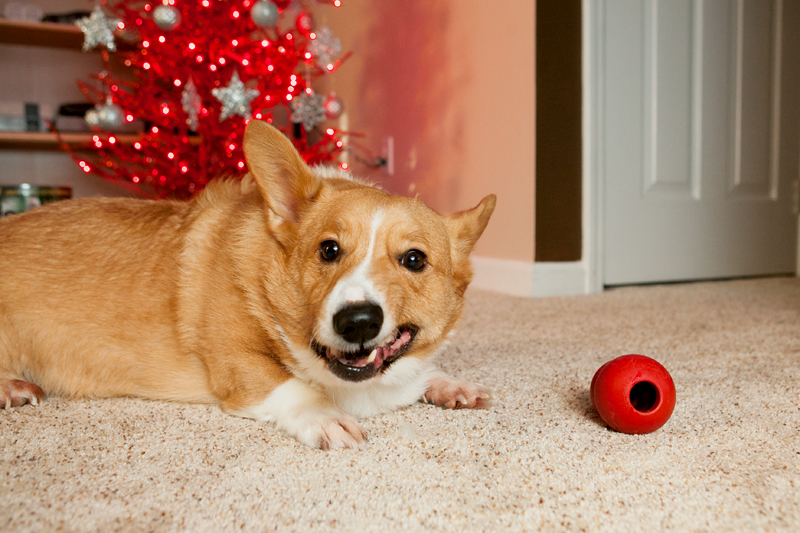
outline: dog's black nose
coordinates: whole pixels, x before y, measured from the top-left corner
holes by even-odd
[[[343,308],[334,315],[333,320],[334,330],[345,340],[350,343],[362,345],[366,342],[374,338],[379,334],[383,321],[383,315],[382,308],[376,304],[368,303],[362,304],[350,305]]]

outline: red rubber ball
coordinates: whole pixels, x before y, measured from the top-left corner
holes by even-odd
[[[658,362],[646,356],[632,354],[619,357],[606,363],[598,369],[592,380],[590,390],[591,401],[602,419],[614,430],[630,434],[642,434],[654,432],[666,423],[674,410],[676,395],[674,383],[668,371]]]

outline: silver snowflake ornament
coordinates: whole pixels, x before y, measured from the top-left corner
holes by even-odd
[[[334,36],[328,27],[322,27],[316,34],[316,38],[310,41],[307,47],[307,51],[313,55],[318,65],[327,65],[332,63],[341,52],[342,48],[340,40]]]
[[[292,110],[292,122],[297,123],[302,123],[306,131],[311,131],[318,123],[323,122],[326,118],[325,110],[323,105],[324,101],[324,97],[311,92],[310,94],[305,91],[292,99],[290,106]]]
[[[192,131],[197,131],[199,127],[199,114],[202,106],[202,102],[192,78],[191,77],[185,86],[181,96],[181,101],[182,107],[187,116],[187,124]]]
[[[247,119],[251,118],[252,111],[250,107],[252,100],[259,96],[260,91],[255,89],[249,89],[245,88],[244,84],[240,79],[237,71],[234,71],[228,86],[224,88],[216,88],[212,89],[212,93],[215,98],[222,103],[222,110],[219,118],[220,122],[235,114]]]
[[[106,15],[99,6],[93,10],[89,16],[78,20],[74,23],[80,28],[84,35],[83,51],[89,51],[99,44],[105,46],[111,53],[116,51],[113,32],[121,20]]]

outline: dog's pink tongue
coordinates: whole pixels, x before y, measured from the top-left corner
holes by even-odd
[[[386,346],[380,346],[375,349],[375,358],[370,362],[370,356],[363,357],[355,361],[350,361],[346,363],[353,367],[363,367],[371,364],[378,368],[380,368],[386,360],[394,356],[405,346],[410,342],[411,338],[410,332],[404,331],[390,344]],[[328,357],[333,359],[336,358],[333,351],[329,349],[327,353]]]
[[[374,361],[373,364],[376,368],[380,368],[386,358],[385,351],[386,350],[382,347],[378,347],[377,349],[376,347],[376,356]]]
[[[376,363],[380,360],[380,365],[385,360],[392,357],[411,340],[411,335],[409,331],[403,331],[393,342],[391,345],[384,347],[379,347],[376,358]]]

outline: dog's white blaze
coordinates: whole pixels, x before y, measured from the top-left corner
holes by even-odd
[[[345,301],[349,303],[361,302],[366,300],[366,293],[363,287],[357,286],[351,286],[346,288],[345,293]]]
[[[383,211],[379,210],[374,214],[371,224],[370,233],[370,240],[366,257],[359,267],[360,268],[369,263],[374,253],[375,247],[377,240],[377,234],[383,219]]]
[[[380,306],[384,312],[384,322],[378,337],[382,339],[394,335],[396,326],[393,319],[389,314],[383,296],[369,277],[370,266],[377,252],[379,240],[378,236],[384,217],[383,211],[378,210],[373,214],[370,224],[370,236],[366,252],[362,260],[350,274],[337,282],[328,297],[324,307],[325,311],[318,328],[317,339],[322,344],[340,349],[347,349],[346,343],[333,331],[332,322],[332,316],[346,304],[359,302],[370,301]]]
[[[383,212],[379,209],[373,216],[370,227],[370,239],[365,257],[349,277],[339,281],[344,290],[345,302],[364,301],[371,299],[383,307],[381,299],[378,294],[368,275],[369,266],[375,251],[377,240],[377,235],[383,219]],[[337,302],[337,307],[342,305],[342,302]],[[354,296],[353,300],[348,296]],[[337,291],[334,289],[333,294]]]

